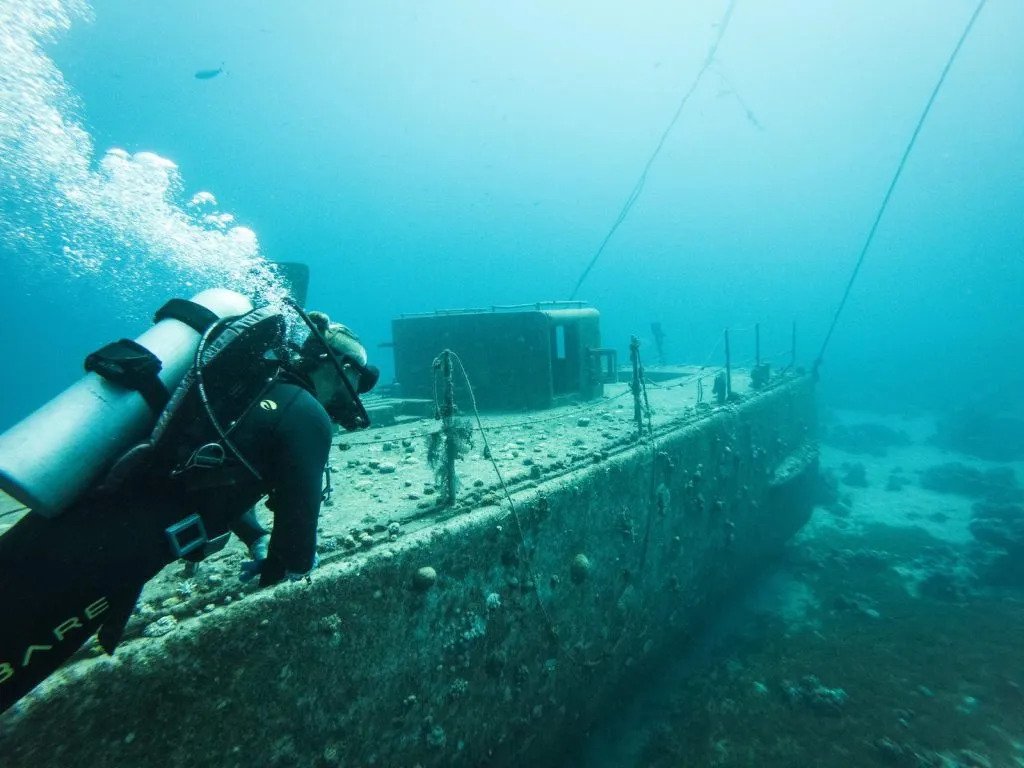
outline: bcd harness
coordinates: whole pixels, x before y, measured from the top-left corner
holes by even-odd
[[[262,476],[231,440],[231,433],[263,395],[287,371],[286,324],[280,311],[268,306],[237,316],[219,319],[213,312],[188,300],[171,299],[156,313],[155,323],[171,317],[190,326],[201,335],[194,362],[172,394],[158,377],[163,364],[154,354],[132,340],[121,339],[87,356],[84,366],[115,384],[138,391],[159,418],[148,439],[132,447],[115,462],[100,486],[110,491],[144,470],[177,479],[191,490],[229,485],[249,478],[261,482]],[[230,537],[230,532],[209,539],[207,526],[200,514],[192,513],[164,529],[173,557],[199,560],[224,548]]]

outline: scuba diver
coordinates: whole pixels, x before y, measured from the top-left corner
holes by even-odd
[[[379,375],[355,333],[319,312],[306,313],[295,303],[290,304],[310,328],[303,344],[287,343],[286,324],[280,308],[265,308],[223,318],[195,303],[174,299],[157,314],[157,320],[189,332],[196,356],[174,389],[153,403],[148,396],[150,420],[160,415],[149,437],[125,452],[58,513],[39,512],[36,506],[0,538],[0,713],[6,710],[62,665],[94,634],[107,654],[114,653],[145,584],[176,559],[197,562],[226,545],[232,529],[248,547],[253,560],[243,563],[241,579],[257,578],[260,586],[306,577],[316,565],[316,536],[320,505],[331,484],[326,469],[334,422],[351,431],[370,425],[359,396],[373,388]],[[147,349],[124,339],[87,357],[86,369],[103,374],[102,387],[110,387],[109,369],[123,374],[124,361],[147,357]],[[261,527],[252,508],[264,495],[273,514],[272,533]],[[148,368],[149,384],[122,393],[135,399],[155,388],[152,370],[161,368],[159,360]],[[59,443],[54,453],[67,464],[68,449]],[[5,483],[13,472],[0,466]]]
[[[664,365],[665,363],[664,345],[665,339],[665,334],[660,322],[651,322],[651,330],[655,343],[658,354],[658,358],[659,364]]]

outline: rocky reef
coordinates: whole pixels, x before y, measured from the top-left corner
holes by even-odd
[[[923,471],[920,480],[922,487],[942,493],[957,494],[973,498],[999,502],[1024,500],[1024,490],[1018,484],[1014,470],[1009,467],[994,467],[981,469],[958,462],[952,462],[930,467]]]
[[[685,658],[649,686],[662,686],[657,701],[644,703],[650,719],[628,713],[630,749],[606,761],[595,746],[573,768],[633,766],[648,768],[747,767],[764,768],[878,766],[905,768],[1011,768],[1024,765],[1024,670],[1020,648],[1024,630],[1024,501],[1018,479],[1022,467],[951,455],[927,439],[933,424],[921,417],[900,419],[916,436],[911,444],[889,443],[886,431],[848,431],[838,431],[824,447],[816,494],[818,508],[767,582],[775,587],[732,597],[706,631],[706,656]],[[622,701],[647,694],[640,685],[619,695]]]
[[[823,431],[822,442],[849,453],[885,456],[891,447],[908,445],[911,441],[907,434],[882,424],[871,423],[848,424],[830,424]]]
[[[864,536],[835,538],[832,548],[801,544],[794,547],[784,568],[812,586],[818,607],[802,626],[754,609],[715,644],[713,662],[688,676],[665,704],[666,715],[647,729],[636,764],[651,768],[743,767],[756,765],[760,768],[890,766],[913,768],[992,768],[1019,765],[1024,761],[1024,745],[1017,739],[1024,728],[1024,670],[1020,665],[1019,637],[1024,637],[1024,601],[974,595],[970,601],[906,591],[897,567],[919,568],[922,551],[933,550],[936,562],[949,559],[945,548],[922,532],[881,527]]]
[[[979,545],[975,552],[976,565],[975,570],[981,583],[990,586],[1009,586],[1024,587],[1024,505],[1019,504],[982,501],[973,505],[973,517],[969,529]]]
[[[991,461],[1012,461],[1024,459],[1024,420],[1019,415],[993,409],[992,405],[960,408],[942,417],[938,422],[933,440],[936,445],[968,455]]]

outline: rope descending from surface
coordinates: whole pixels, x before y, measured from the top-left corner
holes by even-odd
[[[847,301],[854,283],[875,235],[880,222],[918,136],[937,96],[957,56],[987,1],[980,0],[949,57],[928,99],[905,149],[877,212],[847,285],[840,303],[834,315],[827,333],[818,355],[813,364],[812,374],[816,381],[818,377],[818,370],[822,362],[825,351],[834,331],[839,317]]]
[[[578,280],[570,296],[570,300],[574,299],[583,283],[598,260],[616,231],[628,216],[632,208],[638,199],[645,185],[648,173],[663,147],[689,99],[695,91],[706,73],[711,67],[734,10],[736,0],[731,0],[718,26],[718,32],[700,70],[689,88],[681,99],[676,111],[663,132],[657,145],[645,164],[640,176],[626,200],[618,216],[611,226],[597,250]]]

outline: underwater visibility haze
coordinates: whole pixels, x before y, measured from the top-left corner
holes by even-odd
[[[9,295],[3,304],[7,371],[32,387],[12,387],[0,411],[6,425],[72,378],[81,352],[137,328],[165,297],[219,282],[256,290],[260,259],[305,261],[312,267],[311,307],[323,303],[376,344],[390,340],[389,319],[399,313],[566,298],[604,237],[708,52],[726,3],[645,3],[627,11],[611,4],[331,4],[182,3],[169,6],[104,1],[10,0],[2,5],[2,248]],[[790,322],[797,321],[800,359],[812,360],[890,177],[936,78],[974,6],[971,2],[767,3],[738,1],[717,52],[648,172],[642,193],[577,295],[602,310],[605,341],[624,350],[631,332],[648,338],[652,320],[666,328],[672,358],[701,362],[725,327],[746,328],[758,321],[775,347],[788,350]],[[950,380],[964,393],[1020,379],[1015,316],[1023,283],[1021,201],[1024,62],[1014,36],[1024,25],[1019,4],[993,1],[980,18],[942,89],[883,220],[825,364],[824,387],[858,401],[942,402]]]
[[[978,4],[975,0],[604,2],[221,2],[144,3],[119,0],[0,0],[0,347],[7,383],[0,404],[0,429],[9,427],[79,377],[83,356],[110,340],[139,335],[165,300],[220,285],[272,302],[285,294],[270,261],[303,261],[312,271],[308,304],[355,328],[387,382],[392,375],[391,320],[405,313],[579,298],[600,310],[602,343],[626,359],[631,334],[640,337],[646,362],[656,360],[654,322],[663,329],[666,363],[720,365],[722,329],[731,328],[734,364],[749,365],[757,323],[766,360],[785,366],[795,322],[797,366],[812,367],[873,222],[932,91]],[[828,443],[821,458],[835,494],[825,503],[844,524],[805,529],[792,562],[765,590],[793,578],[814,580],[822,601],[851,608],[805,625],[882,644],[858,623],[864,615],[919,611],[923,627],[938,614],[898,601],[892,575],[920,542],[887,532],[870,544],[836,543],[859,509],[870,509],[857,531],[871,531],[894,496],[873,487],[878,474],[902,477],[943,460],[921,419],[942,419],[966,405],[1004,418],[1006,455],[982,458],[1022,471],[1024,410],[1024,2],[987,0],[952,63],[902,169],[822,361],[818,391]],[[803,702],[835,714],[844,704],[825,678],[808,680],[772,626],[761,626],[754,651],[698,652],[673,685],[709,703],[702,720],[671,702],[638,709],[625,722],[664,720],[631,749],[628,737],[582,745],[564,764],[688,765],[877,764],[741,750],[723,712],[760,684],[763,669],[790,665],[786,705],[771,713],[798,743],[807,724],[793,718]],[[1023,652],[1001,645],[998,658],[1000,695],[999,729],[1023,728]],[[962,584],[955,595],[976,623],[996,635],[1021,630],[1019,622],[1000,623],[1005,602],[970,601]],[[876,744],[872,758],[904,766],[925,751],[897,741]],[[857,550],[890,552],[891,569],[859,571]],[[820,574],[852,570],[861,595],[844,592]],[[889,431],[879,439],[853,412],[871,410]],[[941,529],[927,493],[907,505]],[[956,765],[1024,765],[983,757],[980,746]],[[861,661],[834,672],[851,678],[884,660]],[[969,496],[975,504],[1020,503],[1014,491],[1007,497]],[[714,668],[731,699],[693,670]],[[1022,516],[1013,545],[987,528],[975,537],[1020,547]],[[889,739],[864,715],[864,739]],[[749,741],[761,749],[771,741],[754,723]],[[806,658],[827,658],[809,634]],[[872,488],[861,484],[857,461],[866,462]],[[943,480],[925,477],[923,488],[943,493]],[[875,438],[886,445],[878,455],[863,446]]]

